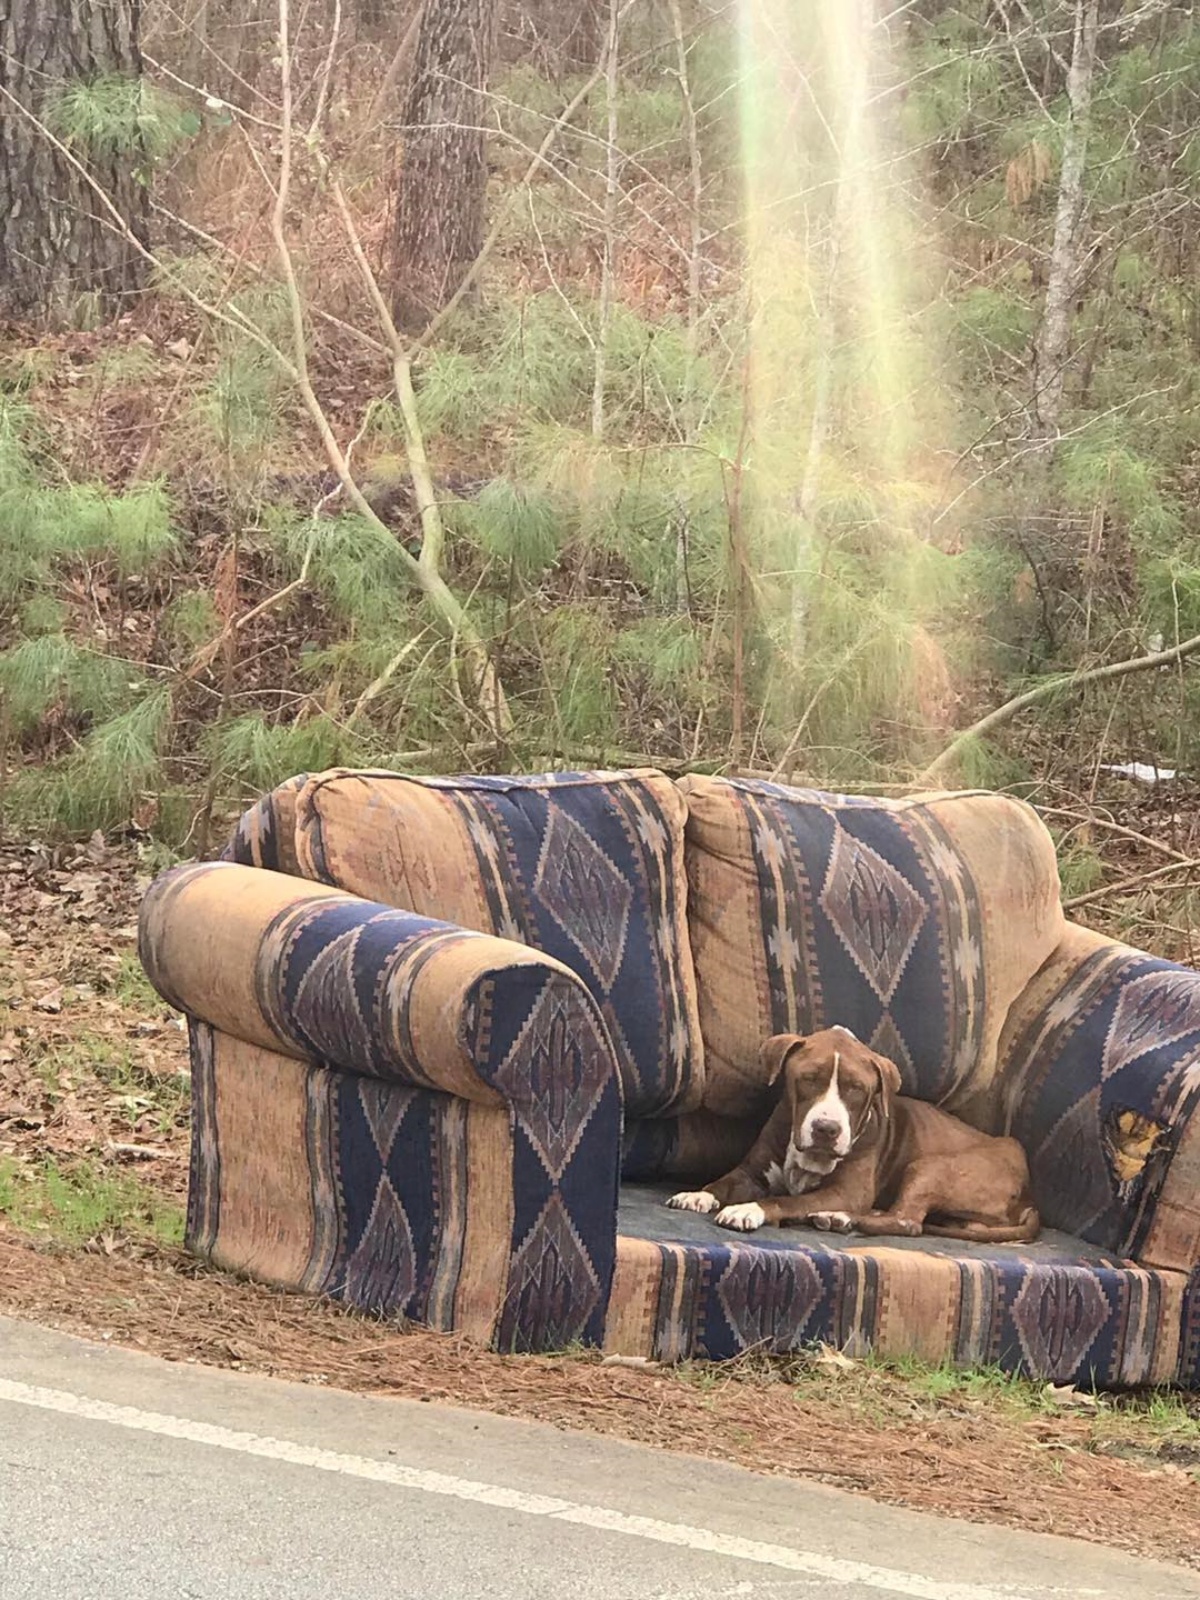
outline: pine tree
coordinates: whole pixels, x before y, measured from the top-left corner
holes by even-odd
[[[90,302],[94,309],[106,313],[142,281],[142,261],[80,172],[54,146],[32,119],[48,125],[95,177],[136,234],[141,232],[147,212],[147,194],[138,170],[142,142],[142,63],[138,39],[139,0],[17,0],[0,10],[0,311],[14,317],[61,325],[76,319]]]
[[[393,310],[398,326],[410,332],[420,330],[451,296],[482,245],[487,181],[485,128],[488,118],[485,94],[495,41],[498,0],[426,0],[421,16],[411,76],[402,117],[403,150],[392,244]]]

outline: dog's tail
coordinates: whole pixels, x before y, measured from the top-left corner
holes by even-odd
[[[967,1221],[957,1224],[934,1224],[926,1222],[922,1230],[925,1235],[958,1239],[967,1242],[986,1244],[1013,1242],[1028,1243],[1036,1239],[1041,1229],[1040,1217],[1035,1207],[1029,1204],[1013,1224],[987,1224]]]

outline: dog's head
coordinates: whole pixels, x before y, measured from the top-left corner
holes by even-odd
[[[785,1033],[770,1038],[761,1049],[772,1084],[781,1080],[781,1092],[790,1109],[791,1127],[784,1172],[792,1179],[829,1175],[869,1130],[880,1131],[890,1115],[891,1101],[901,1088],[900,1073],[893,1062],[868,1048],[846,1029],[837,1026],[806,1036]]]

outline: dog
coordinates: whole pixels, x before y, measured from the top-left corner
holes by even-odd
[[[739,1166],[702,1190],[679,1192],[665,1202],[671,1207],[710,1215],[723,1228],[750,1232],[764,1225],[808,1225],[824,1231],[915,1237],[923,1234],[982,1243],[1031,1242],[1040,1230],[1040,1218],[1032,1200],[1026,1153],[1015,1139],[984,1134],[935,1106],[901,1095],[901,1077],[895,1063],[865,1046],[846,1028],[834,1027],[806,1036],[780,1033],[764,1043],[761,1056],[780,1098],[756,1142]]]

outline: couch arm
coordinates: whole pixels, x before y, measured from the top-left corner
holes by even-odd
[[[493,1337],[508,1347],[543,1348],[574,1337],[598,1342],[614,1266],[622,1096],[608,1032],[587,989],[568,969],[534,950],[258,869],[221,862],[176,868],[155,881],[142,904],[139,951],[152,982],[168,1001],[199,1021],[200,1055],[229,1041],[224,1114],[209,1117],[198,1095],[194,1160],[216,1174],[218,1186],[232,1183],[230,1161],[204,1147],[239,1141],[252,1155],[241,1160],[247,1209],[271,1207],[250,1191],[259,1180],[265,1193],[286,1161],[311,1163],[315,1234],[336,1232],[350,1212],[372,1204],[357,1191],[379,1177],[362,1173],[363,1152],[337,1142],[346,1125],[336,1110],[328,1118],[330,1137],[317,1153],[309,1116],[308,1154],[247,1123],[269,1116],[270,1095],[248,1089],[239,1106],[239,1082],[261,1070],[290,1077],[286,1056],[311,1065],[335,1086],[310,1090],[389,1121],[408,1095],[455,1096],[509,1126],[503,1153],[464,1175],[453,1196],[434,1180],[417,1208],[439,1216],[450,1206],[466,1206],[473,1238],[493,1237],[494,1286],[501,1303]],[[311,1261],[287,1280],[365,1304],[346,1249],[330,1245],[316,1270]],[[217,1228],[198,1224],[200,1252],[266,1277],[273,1275],[226,1248],[204,1246]],[[359,1090],[365,1079],[386,1084],[388,1110],[374,1104],[384,1090]],[[414,1143],[411,1166],[429,1165]],[[409,1298],[388,1305],[412,1315]]]
[[[253,1044],[344,1070],[498,1104],[501,1099],[526,1105],[555,1094],[554,1078],[569,1065],[592,1081],[615,1075],[615,1059],[606,1029],[584,985],[566,966],[524,945],[484,935],[279,874],[226,863],[210,863],[174,868],[157,879],[143,900],[138,951],[153,985],[174,1007]],[[533,1078],[518,1076],[492,1036],[510,1046],[515,1025],[524,1026],[544,990],[554,994],[554,1023],[546,1038],[547,1054],[530,1062]]]
[[[1045,1221],[1146,1266],[1188,1271],[1200,1263],[1200,973],[1161,960],[1071,924],[1062,942],[1013,1007],[1001,1042],[1002,1122],[1029,1154],[1035,1196]]]
[[[221,855],[220,860],[286,873],[293,876],[303,876],[296,850],[296,814],[299,795],[309,780],[309,774],[300,774],[288,780],[263,797],[241,816],[234,832]]]

